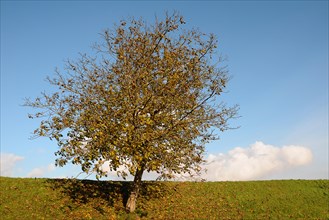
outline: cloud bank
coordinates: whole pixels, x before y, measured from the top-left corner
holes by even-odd
[[[254,180],[269,179],[270,175],[275,175],[277,180],[283,172],[293,168],[309,164],[313,158],[311,150],[302,146],[290,145],[281,147],[265,144],[260,141],[258,141],[248,147],[243,148],[241,147],[237,147],[233,149],[226,154],[221,153],[216,155],[210,154],[206,159],[206,163],[201,167],[206,171],[202,172],[201,176],[195,176],[194,178],[190,178],[188,174],[184,175],[178,175],[174,180],[183,181],[197,181],[203,179],[207,181],[235,181]],[[108,172],[109,178],[117,180],[123,179],[119,177],[118,178],[115,171],[110,171],[108,161],[102,167],[103,171]],[[143,176],[143,180],[155,180],[159,175],[155,172],[145,172]],[[122,166],[120,166],[118,170],[129,172]],[[127,180],[133,180],[132,176],[128,175]]]
[[[257,141],[256,143],[246,148],[237,147],[225,154],[220,154],[216,155],[210,154],[206,160],[208,162],[203,166],[207,171],[201,176],[208,181],[225,181],[248,180],[255,180],[262,179],[271,174],[278,173],[283,170],[298,166],[306,165],[312,161],[312,153],[307,147],[291,145],[280,147],[264,144],[263,142]]]
[[[0,153],[1,162],[0,165],[0,175],[3,176],[12,176],[14,168],[15,168],[15,164],[19,161],[23,160],[24,158],[20,156],[14,155],[16,154],[6,153]]]

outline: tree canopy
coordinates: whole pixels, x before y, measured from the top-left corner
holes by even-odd
[[[229,78],[227,71],[216,51],[218,40],[213,34],[204,34],[196,29],[187,30],[182,28],[186,21],[177,13],[165,17],[162,21],[156,20],[154,25],[148,25],[143,19],[133,19],[123,20],[112,29],[102,32],[103,41],[94,45],[95,55],[82,54],[78,60],[66,62],[65,71],[57,71],[54,77],[48,78],[48,82],[57,88],[57,92],[49,94],[45,93],[33,100],[28,99],[25,105],[40,109],[37,113],[28,116],[42,118],[40,125],[33,133],[37,136],[45,136],[57,141],[58,147],[56,165],[63,166],[69,162],[80,165],[83,171],[97,173],[97,178],[108,175],[104,170],[105,163],[110,171],[117,171],[118,175],[124,177],[128,174],[118,168],[123,166],[133,176],[136,187],[140,183],[144,171],[156,171],[161,178],[169,179],[178,174],[199,172],[206,143],[218,138],[218,134],[212,131],[216,128],[222,131],[229,129],[228,120],[236,116],[238,106],[228,107],[219,98],[225,89]],[[137,197],[139,191],[132,189]]]

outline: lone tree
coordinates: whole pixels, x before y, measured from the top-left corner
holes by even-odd
[[[228,120],[236,116],[238,106],[228,107],[218,99],[225,88],[229,78],[226,69],[219,66],[221,59],[215,60],[217,41],[215,36],[201,33],[197,30],[187,30],[180,28],[185,22],[180,14],[174,13],[167,15],[163,21],[156,20],[154,25],[149,25],[141,19],[122,20],[113,30],[107,30],[102,33],[103,43],[95,45],[96,56],[88,56],[84,54],[76,61],[67,60],[64,73],[57,70],[54,78],[48,78],[49,83],[57,88],[57,92],[49,94],[45,93],[33,100],[27,99],[25,105],[39,109],[37,113],[28,115],[32,118],[43,118],[38,128],[33,132],[37,136],[45,136],[57,141],[60,149],[55,153],[58,157],[55,165],[62,166],[69,162],[80,165],[83,171],[88,173],[93,172],[97,174],[96,178],[108,175],[103,166],[108,166],[106,170],[117,171],[118,176],[127,177],[127,172],[117,170],[124,167],[134,178],[132,190],[126,206],[126,210],[133,213],[141,185],[143,172],[156,171],[162,179],[171,179],[177,174],[194,174],[199,172],[206,143],[219,137],[211,131],[216,128],[222,131],[229,129]]]

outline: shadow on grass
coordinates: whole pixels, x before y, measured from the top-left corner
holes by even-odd
[[[64,195],[69,197],[73,202],[83,203],[87,203],[93,199],[101,199],[108,202],[108,205],[113,206],[114,202],[118,199],[122,199],[122,205],[124,205],[127,201],[132,184],[130,182],[120,181],[99,181],[89,180],[67,179],[50,179],[47,181],[52,189],[60,190]]]
[[[69,198],[73,203],[77,204],[81,204],[94,203],[93,201],[101,201],[104,205],[112,207],[118,211],[124,211],[124,208],[129,196],[133,183],[126,181],[101,181],[89,180],[67,179],[50,179],[46,181],[53,190],[60,190],[64,196]],[[164,182],[150,181],[142,182],[142,186],[139,199],[145,199],[149,200],[152,199],[156,199],[164,195],[168,190],[167,186]],[[102,206],[97,205],[93,207],[102,214]]]

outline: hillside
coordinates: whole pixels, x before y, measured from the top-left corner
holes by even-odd
[[[11,178],[0,177],[0,213],[1,219],[140,219],[264,219],[329,219],[329,180],[293,180],[271,181],[229,182],[148,182],[144,183],[141,197],[139,197],[137,210],[135,214],[125,214],[123,204],[127,198],[127,194],[130,184],[129,182],[94,181],[87,180],[45,179]]]

